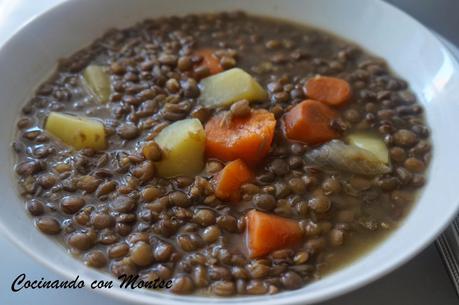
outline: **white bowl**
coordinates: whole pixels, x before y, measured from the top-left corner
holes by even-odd
[[[401,227],[379,246],[347,267],[301,289],[270,296],[244,297],[217,299],[220,304],[302,304],[316,302],[339,295],[362,286],[389,272],[408,260],[430,243],[445,227],[454,215],[459,205],[459,191],[457,185],[459,178],[459,140],[457,124],[459,117],[459,68],[457,63],[439,41],[424,27],[408,16],[383,2],[363,0],[340,0],[320,1],[290,0],[286,1],[208,0],[197,1],[179,0],[156,1],[148,0],[125,1],[121,0],[83,0],[65,2],[36,18],[21,29],[0,49],[0,65],[2,69],[0,76],[0,132],[2,144],[0,151],[0,164],[4,165],[0,177],[0,190],[3,208],[0,214],[0,230],[21,248],[39,261],[67,278],[72,279],[77,275],[86,280],[86,287],[95,279],[112,279],[109,275],[88,268],[67,253],[66,249],[34,228],[32,221],[25,211],[23,201],[18,197],[12,169],[13,154],[8,144],[12,139],[20,107],[31,97],[35,89],[54,69],[58,58],[70,55],[113,27],[125,27],[143,19],[166,15],[198,12],[242,9],[251,13],[279,17],[313,25],[354,41],[371,52],[386,59],[395,72],[407,80],[426,110],[428,123],[431,127],[434,151],[427,185],[417,203]],[[206,304],[215,302],[217,298],[190,296],[179,296],[143,290],[126,290],[115,288],[103,291],[108,295],[122,299],[147,304]]]

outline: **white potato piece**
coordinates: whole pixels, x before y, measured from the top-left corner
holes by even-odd
[[[175,122],[164,128],[155,138],[156,143],[159,145],[162,151],[162,157],[161,161],[155,163],[159,176],[165,177],[186,176],[190,176],[198,174],[202,169],[204,165],[205,137],[205,132],[201,122],[197,119],[186,119]]]
[[[388,150],[383,140],[375,134],[363,132],[357,132],[351,134],[347,136],[347,141],[351,144],[363,149],[367,150],[371,152],[381,161],[387,164],[389,163],[389,155]]]
[[[55,112],[51,112],[48,117],[45,124],[45,130],[65,143],[76,149],[91,148],[98,150],[103,150],[106,146],[106,141],[104,125],[99,121],[95,119],[77,116]]]
[[[104,66],[91,65],[86,67],[83,72],[83,76],[84,82],[86,86],[94,95],[100,103],[104,103],[108,102],[111,92],[110,76],[104,71]]]
[[[253,77],[240,68],[234,68],[229,70],[228,70],[206,78],[202,80],[199,85],[201,92],[199,102],[203,105],[210,108],[224,107],[243,99],[251,101],[265,100],[267,97],[267,93]]]

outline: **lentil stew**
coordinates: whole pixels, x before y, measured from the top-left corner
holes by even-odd
[[[286,290],[298,289],[363,254],[399,225],[416,199],[417,192],[424,184],[432,148],[422,108],[406,82],[393,74],[384,61],[343,40],[312,28],[239,12],[228,12],[146,20],[130,28],[110,31],[89,46],[60,61],[55,74],[38,87],[35,94],[22,109],[13,146],[16,155],[15,168],[20,193],[37,229],[45,234],[52,235],[88,266],[110,272],[115,276],[137,274],[144,280],[172,279],[170,292],[178,294],[203,293],[221,296],[274,294]]]

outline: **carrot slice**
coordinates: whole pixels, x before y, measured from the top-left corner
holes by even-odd
[[[242,160],[238,159],[228,163],[218,174],[213,180],[215,191],[216,197],[222,200],[228,200],[232,202],[236,202],[240,200],[240,186],[245,183],[250,181],[253,177],[252,173],[245,163]]]
[[[223,71],[223,69],[217,57],[213,54],[214,50],[212,49],[200,49],[196,51],[193,54],[201,56],[203,59],[201,63],[200,64],[201,66],[205,66],[208,68],[211,75],[219,73]]]
[[[206,150],[207,156],[226,161],[241,159],[251,166],[260,162],[268,153],[272,143],[276,121],[273,114],[263,109],[251,110],[250,116],[242,117],[237,117],[227,121],[225,117],[226,113],[222,112],[211,118],[207,123],[205,127],[206,135]]]
[[[254,258],[263,256],[273,251],[286,248],[290,248],[296,246],[302,239],[303,234],[299,224],[297,221],[273,215],[268,214],[254,210],[250,210],[246,215],[247,227],[247,233],[249,253],[250,257]]]
[[[319,76],[308,80],[304,90],[306,95],[311,98],[325,103],[332,106],[342,106],[346,104],[350,99],[351,95],[351,88],[348,82],[342,79],[331,77]]]
[[[319,144],[330,140],[339,136],[335,130],[331,128],[331,121],[338,115],[330,107],[318,101],[312,100],[305,100],[294,107],[284,115],[283,120],[284,125],[283,126],[286,137],[292,140],[300,141],[309,144]]]

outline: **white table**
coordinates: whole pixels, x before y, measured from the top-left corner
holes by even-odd
[[[436,248],[432,245],[410,262],[387,276],[367,286],[356,291],[322,304],[333,305],[426,305],[437,304],[442,305],[459,304],[459,300],[449,279]],[[11,242],[0,236],[0,305],[29,304],[66,305],[97,304],[101,305],[108,304],[112,305],[125,304],[113,300],[95,292],[87,290],[23,290],[19,292],[12,292],[10,288],[12,282],[16,276],[22,273],[26,273],[28,278],[35,279],[62,279],[58,275],[46,269],[15,247]],[[63,0],[0,0],[0,45],[25,22],[37,14]]]

